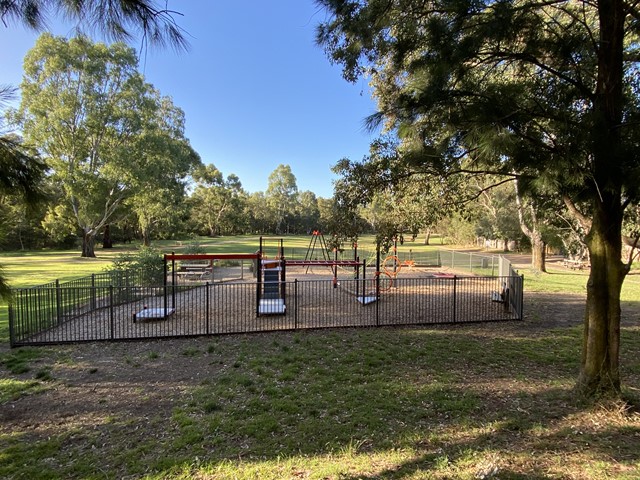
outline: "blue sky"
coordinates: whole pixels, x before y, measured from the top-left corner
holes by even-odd
[[[357,161],[368,153],[369,144],[375,136],[363,129],[363,120],[376,110],[366,80],[353,85],[342,79],[340,68],[331,65],[321,48],[314,44],[315,26],[326,17],[311,0],[292,0],[229,2],[198,0],[180,2],[173,0],[168,6],[184,14],[176,20],[188,32],[191,48],[187,53],[177,53],[170,49],[141,51],[140,68],[148,81],[186,112],[186,136],[205,163],[212,163],[226,175],[233,173],[239,176],[244,188],[250,192],[266,190],[268,175],[280,164],[289,164],[296,178],[299,190],[310,190],[323,197],[331,196],[333,175],[329,168],[345,156]],[[2,68],[0,84],[19,85],[22,74],[22,60],[39,35],[16,25],[0,26],[0,64]],[[51,22],[53,34],[70,36],[73,25]]]

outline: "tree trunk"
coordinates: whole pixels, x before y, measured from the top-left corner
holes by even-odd
[[[532,245],[532,268],[537,271],[542,272],[546,272],[546,242],[543,241],[542,236],[539,232],[534,232],[531,239]]]
[[[104,249],[108,249],[113,248],[113,242],[111,236],[110,230],[110,226],[111,225],[107,224],[104,229],[103,238],[103,244],[102,248]]]
[[[141,230],[142,235],[143,245],[145,247],[150,247],[151,243],[150,234],[149,228],[145,228]]]
[[[595,215],[592,228],[587,238],[591,262],[591,270],[587,285],[587,300],[584,325],[581,370],[578,382],[578,389],[583,395],[590,396],[620,392],[619,355],[620,329],[620,291],[627,270],[621,259],[621,241],[620,236],[622,212],[618,215],[612,215],[601,207]]]
[[[427,229],[425,233],[424,244],[425,245],[429,245],[430,243],[430,241],[431,229]]]
[[[82,241],[82,250],[81,257],[87,257],[94,258],[96,257],[94,248],[95,244],[95,233],[92,231],[84,231]]]

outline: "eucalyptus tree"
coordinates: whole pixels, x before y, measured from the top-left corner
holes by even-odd
[[[298,209],[296,213],[297,220],[296,233],[308,233],[319,228],[320,214],[317,195],[310,191],[301,191],[299,195]]]
[[[137,70],[137,58],[134,50],[121,43],[111,45],[95,44],[84,36],[69,40],[44,33],[25,57],[21,104],[12,117],[20,125],[27,141],[36,146],[52,169],[51,179],[61,187],[64,200],[69,207],[82,234],[82,256],[94,257],[95,235],[114,219],[123,202],[141,190],[162,187],[184,175],[185,163],[193,163],[195,155],[182,135],[181,127],[161,125],[171,121],[169,99],[162,99]]]
[[[330,198],[318,198],[317,201],[319,214],[319,218],[317,228],[322,234],[327,233],[332,235],[336,233],[344,235],[345,239],[357,239],[360,234],[370,232],[367,222],[360,216],[358,211],[354,211],[349,209],[334,196]]]
[[[542,179],[569,205],[587,205],[579,214],[588,221],[587,243],[591,259],[578,390],[586,395],[620,391],[619,349],[620,343],[620,290],[630,265],[622,260],[622,221],[627,206],[639,203],[640,187],[638,100],[637,38],[640,14],[634,3],[623,0],[592,2],[574,0],[539,2],[532,0],[475,1],[468,0],[318,0],[329,12],[328,20],[318,27],[318,40],[332,60],[341,64],[345,78],[352,81],[369,74],[378,102],[378,113],[372,120],[397,131],[402,140],[398,161],[412,170],[442,176],[458,173],[477,175],[485,173],[531,180]]]
[[[290,224],[292,219],[295,218],[299,203],[297,181],[289,165],[280,164],[269,176],[267,189],[265,193],[267,204],[271,211],[274,228],[275,233],[289,233]]]
[[[267,204],[267,199],[264,192],[259,191],[247,195],[245,207],[246,209],[245,214],[248,219],[249,229],[250,233],[256,233],[263,234],[267,232],[271,232],[273,215]]]
[[[358,211],[360,216],[367,221],[380,240],[388,241],[398,234],[409,234],[415,237],[420,230],[433,228],[442,218],[452,215],[454,211],[464,209],[464,200],[473,199],[465,178],[460,176],[452,176],[445,178],[438,178],[408,169],[398,162],[398,147],[396,139],[386,136],[376,140],[371,144],[370,153],[360,163],[343,158],[331,169],[340,177],[334,184],[334,195],[345,208]]]
[[[28,28],[41,31],[46,29],[48,21],[48,14],[52,12],[77,22],[77,27],[98,30],[108,38],[119,40],[129,40],[139,33],[142,37],[143,43],[149,42],[154,45],[170,45],[178,49],[185,49],[188,45],[182,30],[174,19],[179,13],[168,9],[168,2],[157,2],[150,0],[120,0],[116,2],[109,0],[70,1],[66,0],[0,0],[0,19],[5,27],[13,23],[22,24]],[[2,134],[0,138],[0,188],[9,188],[12,195],[17,192],[24,195],[30,205],[39,196],[40,186],[39,182],[46,168],[44,163],[21,144],[13,139]],[[8,295],[8,285],[4,276],[0,274],[0,297]],[[0,103],[4,109],[4,100],[8,91],[6,87],[0,87]]]
[[[507,251],[510,240],[518,240],[522,235],[520,227],[516,196],[513,187],[507,184],[487,189],[487,185],[491,185],[496,181],[488,177],[486,182],[481,178],[474,178],[471,183],[471,189],[478,192],[476,200],[477,206],[477,234],[487,239],[502,241],[504,250]]]
[[[143,127],[136,142],[137,150],[131,153],[138,158],[137,164],[131,172],[131,194],[127,200],[127,204],[136,215],[144,246],[150,246],[152,232],[170,228],[178,223],[186,197],[186,187],[190,175],[202,166],[199,155],[194,151],[185,135],[185,116],[183,110],[174,105],[169,97],[163,97],[156,89],[149,89],[147,99],[151,107],[140,111],[140,115],[144,115],[142,123]]]
[[[235,219],[242,210],[242,201],[244,194],[240,180],[235,174],[231,174],[225,179],[222,173],[211,163],[195,171],[193,176],[195,187],[190,199],[191,219],[199,230],[205,230],[209,236],[221,235],[224,230],[233,231],[235,227]]]
[[[534,270],[541,272],[546,272],[546,253],[547,245],[557,240],[558,236],[557,224],[563,212],[563,204],[556,194],[540,185],[532,188],[537,194],[531,193],[531,187],[524,177],[513,181],[513,188],[518,218],[521,230],[531,243],[532,251],[532,261],[531,265]]]

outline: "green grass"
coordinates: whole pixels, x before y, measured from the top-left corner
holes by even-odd
[[[84,368],[60,361],[60,356],[73,355],[73,347],[54,349],[48,354],[55,365],[53,375],[57,390],[67,388],[63,378],[73,376],[72,393],[87,381],[108,395],[103,408],[84,398],[81,409],[65,420],[36,410],[33,422],[42,416],[42,431],[17,430],[0,432],[0,478],[211,478],[264,479],[297,478],[321,479],[524,478],[633,478],[639,474],[640,417],[614,403],[591,407],[571,398],[579,356],[580,331],[576,328],[552,330],[535,335],[518,333],[517,325],[506,328],[370,329],[222,337],[180,341],[172,350],[163,346],[161,359],[150,355],[155,349],[137,348],[119,362],[117,376],[100,383]],[[180,381],[180,394],[150,398],[148,389],[122,390],[129,375],[144,384],[160,361],[176,364],[198,376],[191,382]],[[640,358],[640,328],[625,328],[622,356],[630,388],[639,388],[640,364],[628,360]],[[42,384],[15,385],[16,395],[36,395]],[[175,379],[158,376],[152,382],[157,388],[169,388]],[[100,350],[112,351],[113,361],[121,355],[122,346],[103,345]],[[120,407],[118,398],[126,392],[133,407]],[[169,410],[153,407],[154,400],[171,404]],[[90,414],[93,421],[85,425],[77,421]],[[75,362],[87,362],[83,353]]]
[[[586,295],[586,285],[589,274],[589,270],[579,271],[568,270],[564,268],[556,268],[550,267],[547,273],[536,272],[529,268],[522,269],[518,272],[525,275],[525,291],[530,291],[550,293],[573,293]],[[640,267],[634,266],[634,268],[624,281],[621,293],[621,302],[640,301]]]
[[[43,390],[43,385],[41,381],[12,379],[0,378],[0,405],[10,401],[15,400],[25,395],[37,393]]]
[[[12,374],[20,374],[28,372],[31,368],[30,363],[40,358],[41,354],[39,350],[34,348],[20,348],[10,352],[2,357],[0,361]]]

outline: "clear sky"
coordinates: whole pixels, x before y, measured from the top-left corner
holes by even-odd
[[[227,2],[205,0],[173,1],[168,6],[184,14],[175,18],[187,32],[191,47],[188,52],[177,53],[170,49],[140,52],[140,68],[147,80],[186,112],[186,135],[205,163],[213,163],[224,175],[237,174],[248,192],[266,191],[268,175],[280,164],[290,165],[300,191],[310,190],[323,197],[331,197],[333,175],[329,168],[345,156],[357,161],[368,153],[369,144],[375,136],[364,129],[362,121],[376,110],[366,80],[353,85],[342,79],[340,67],[331,65],[321,48],[314,44],[315,26],[325,18],[325,12],[318,9],[311,0],[290,0]],[[1,84],[19,85],[22,74],[22,60],[39,35],[18,25],[0,25],[0,45]],[[51,22],[52,34],[72,36],[74,25]]]

